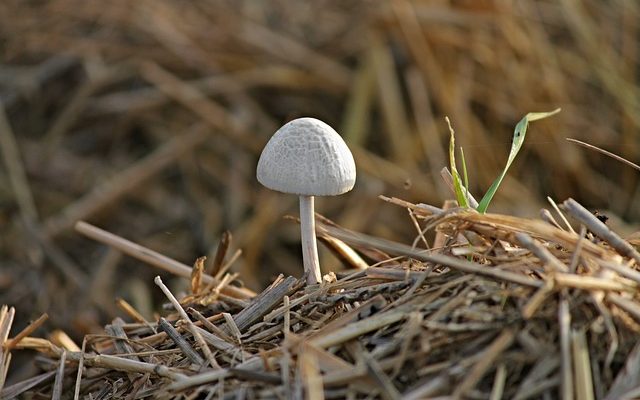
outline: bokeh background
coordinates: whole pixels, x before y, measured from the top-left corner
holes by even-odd
[[[17,306],[16,331],[45,311],[51,316],[40,335],[58,327],[77,339],[120,314],[113,299],[123,297],[148,317],[156,309],[160,294],[150,282],[159,271],[74,233],[73,222],[83,219],[189,265],[201,255],[213,256],[224,231],[232,233],[231,251],[243,250],[232,268],[247,286],[257,291],[279,273],[301,275],[298,225],[282,217],[297,214],[297,198],[266,190],[255,181],[255,168],[262,146],[280,125],[299,116],[319,117],[337,129],[352,148],[359,173],[355,190],[341,197],[316,200],[318,211],[348,228],[409,243],[416,233],[406,211],[377,199],[380,194],[437,205],[452,197],[439,175],[447,162],[448,130],[444,117],[451,118],[458,145],[464,148],[472,194],[480,198],[506,162],[514,126],[527,112],[562,108],[560,115],[532,124],[523,148],[489,211],[536,217],[549,196],[559,201],[571,196],[593,209],[605,210],[622,232],[632,232],[640,217],[638,171],[565,141],[567,137],[583,140],[634,161],[639,160],[640,95],[638,83],[640,4],[634,1],[561,0],[557,1],[459,0],[181,1],[177,0],[47,1],[4,0],[0,2],[0,150],[0,303]],[[325,272],[343,267],[325,250],[320,254]],[[28,376],[29,363],[14,374]]]

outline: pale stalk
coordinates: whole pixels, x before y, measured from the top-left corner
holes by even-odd
[[[307,284],[311,285],[321,282],[321,277],[316,240],[314,206],[314,197],[310,196],[300,195],[300,214],[301,236],[304,270],[307,275]]]

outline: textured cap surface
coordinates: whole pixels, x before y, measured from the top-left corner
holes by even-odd
[[[301,195],[336,195],[344,193],[352,189],[355,183],[356,175],[355,163],[352,154],[344,141],[337,132],[324,122],[313,118],[299,118],[286,124],[275,133],[262,151],[257,168],[257,179],[263,185],[273,190]]]

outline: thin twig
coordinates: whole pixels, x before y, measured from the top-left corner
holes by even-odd
[[[171,292],[164,284],[158,275],[154,280],[155,284],[160,287],[160,288],[170,301],[183,320],[187,323],[188,328],[196,340],[213,368],[220,368],[209,348],[196,327],[190,319],[186,312],[182,307],[179,302]]]
[[[640,171],[640,166],[622,157],[601,148],[596,146],[576,139],[570,138],[566,138],[567,141],[572,142],[584,147],[601,153],[610,157],[631,167],[635,169]]]
[[[80,395],[81,382],[82,378],[83,371],[84,365],[84,357],[86,349],[87,337],[85,336],[82,343],[81,352],[79,358],[78,366],[74,391],[74,400],[78,400]]]
[[[158,321],[159,326],[175,344],[182,352],[187,358],[200,367],[202,367],[204,363],[203,359],[191,346],[187,341],[173,326],[173,325],[163,318]]]
[[[63,386],[64,374],[67,352],[68,351],[63,351],[59,361],[59,366],[56,374],[55,379],[54,385],[52,391],[52,400],[60,400],[62,392]]]
[[[571,215],[582,223],[597,236],[609,243],[614,248],[624,256],[632,258],[638,263],[640,263],[640,253],[631,245],[614,232],[595,216],[575,200],[570,198],[564,202],[563,205]]]
[[[130,256],[140,260],[148,264],[188,279],[191,277],[191,267],[181,263],[152,250],[80,220],[75,226],[76,230],[86,236],[92,239],[115,248]],[[237,288],[233,286],[225,286],[220,290],[224,293],[231,296],[245,299],[253,297],[255,295],[251,290]],[[202,281],[208,284],[214,282],[214,278],[209,275],[202,275]]]
[[[8,350],[10,350],[19,344],[22,339],[28,336],[41,326],[48,318],[48,314],[44,313],[34,321],[32,322],[26,327],[6,343],[5,348]]]

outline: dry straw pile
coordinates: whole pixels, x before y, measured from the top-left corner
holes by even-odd
[[[317,231],[351,266],[361,264],[360,253],[377,262],[375,266],[326,275],[320,285],[305,286],[305,279],[281,276],[257,296],[232,284],[233,277],[220,268],[214,277],[203,275],[204,263],[200,258],[192,268],[191,294],[178,301],[158,276],[154,281],[167,297],[171,311],[157,321],[148,321],[129,305],[124,306],[133,322],[116,319],[100,334],[87,335],[80,348],[61,333],[50,340],[28,336],[40,322],[36,321],[13,339],[6,340],[15,310],[3,308],[0,317],[0,336],[3,340],[2,366],[8,366],[12,349],[34,349],[43,354],[36,360],[43,373],[3,389],[2,396],[8,398],[29,392],[33,397],[118,398],[350,398],[421,399],[434,397],[492,399],[508,398],[631,399],[640,396],[640,326],[639,271],[640,253],[572,198],[562,204],[567,214],[582,226],[576,234],[561,213],[562,226],[547,212],[545,221],[492,214],[482,215],[468,209],[444,209],[387,198],[383,199],[409,210],[415,221],[437,231],[434,244],[427,250],[353,232],[321,218]],[[151,257],[155,264],[169,269],[167,259],[84,223],[77,229],[139,258]]]
[[[472,193],[484,192],[504,164],[514,124],[525,112],[564,109],[554,120],[537,122],[490,209],[516,215],[535,215],[543,197],[574,198],[587,207],[605,207],[632,220],[640,218],[636,172],[564,141],[566,136],[582,139],[635,161],[639,156],[638,38],[640,6],[634,1],[361,0],[290,1],[52,0],[46,2],[0,1],[0,141],[0,304],[15,305],[0,310],[0,397],[109,398],[155,396],[276,398],[281,397],[422,398],[452,395],[469,398],[635,398],[640,365],[637,251],[572,200],[562,208],[577,233],[554,210],[538,220],[431,207],[452,196],[439,174],[447,163],[445,114],[450,117],[465,152]],[[283,122],[299,116],[314,116],[334,125],[352,148],[359,173],[355,190],[343,198],[323,201],[318,210],[340,225],[323,220],[318,234],[335,258],[322,255],[324,271],[335,270],[320,286],[304,287],[300,275],[299,242],[296,223],[283,223],[282,216],[296,213],[295,200],[262,189],[255,180],[255,164],[266,140]],[[154,287],[155,269],[141,267],[142,262],[171,271]],[[173,275],[192,279],[191,292],[172,284]],[[208,255],[210,263],[187,266],[197,255]],[[161,321],[152,305],[169,301]],[[37,357],[19,348],[38,349]]]

